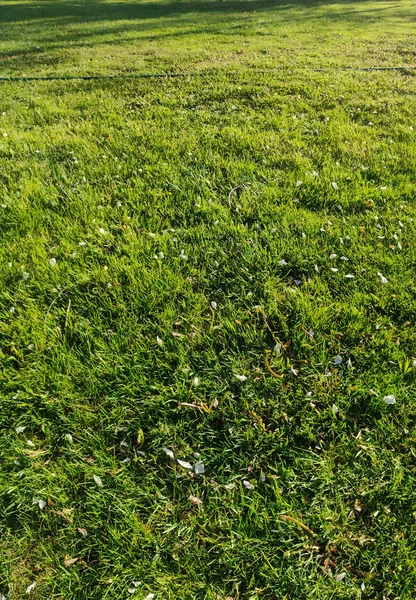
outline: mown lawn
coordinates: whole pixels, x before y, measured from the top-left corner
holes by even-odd
[[[0,76],[187,72],[184,78],[0,82],[0,458],[0,598],[75,600],[165,599],[180,600],[292,600],[414,599],[416,594],[416,273],[416,71],[358,71],[358,67],[416,65],[416,1],[306,2],[198,0],[189,2],[69,0],[0,1]]]

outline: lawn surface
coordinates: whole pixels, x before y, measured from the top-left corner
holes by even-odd
[[[45,0],[14,2],[0,1],[0,76],[187,72],[193,75],[175,79],[15,82],[0,82],[0,428],[0,598],[72,600],[168,599],[177,600],[292,600],[414,599],[416,592],[416,358],[415,335],[416,299],[416,71],[358,71],[339,68],[416,65],[416,1],[282,2],[267,0],[164,2]],[[197,462],[203,462],[205,473],[194,473]]]

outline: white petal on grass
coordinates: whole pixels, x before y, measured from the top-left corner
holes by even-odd
[[[339,188],[336,182],[331,182],[331,184],[333,188],[333,189],[338,190]]]
[[[243,480],[243,484],[246,488],[247,489],[249,490],[254,489],[254,485],[252,484],[247,480]]]
[[[332,406],[332,410],[334,414],[335,414],[339,412],[339,409],[336,404],[333,404]]]
[[[337,254],[333,253],[332,253],[329,258],[331,259],[329,260],[334,260],[337,256]]]
[[[157,343],[161,346],[163,345],[163,341],[158,335],[156,338]]]
[[[178,464],[184,468],[190,470],[194,469],[193,468],[192,465],[188,462],[177,459]]]
[[[73,442],[73,438],[71,434],[69,433],[65,435],[65,439],[71,443]]]
[[[244,375],[242,375],[234,374],[234,377],[240,381],[243,382],[247,380],[247,377]]]
[[[278,265],[280,266],[284,266],[288,264],[285,259],[281,259],[283,260],[278,261]]]
[[[131,458],[128,457],[124,459],[120,462],[123,464],[129,464],[127,463],[131,462]]]
[[[194,377],[193,381],[193,385],[196,386],[198,386],[200,381],[199,382],[199,378],[198,377]]]
[[[334,360],[334,364],[337,365],[338,365],[342,364],[343,360],[341,356],[339,355],[337,355]]]
[[[103,228],[99,228],[99,233],[103,234],[101,235],[106,235],[106,230]]]
[[[296,187],[300,187],[301,186],[303,182],[299,180],[296,182]]]
[[[318,265],[315,264],[314,267],[315,272],[319,273],[317,272],[319,272],[319,268]]]
[[[10,310],[9,308],[11,314],[14,314],[16,310],[14,306],[12,306],[11,308],[10,306]]]
[[[19,434],[23,432],[26,428],[25,426],[20,426],[16,428],[16,433]]]
[[[155,594],[151,593],[149,594],[148,594],[144,600],[153,600],[155,596]]]
[[[22,275],[23,280],[27,280],[29,277],[29,273],[27,272],[23,272]]]
[[[172,450],[168,448],[164,447],[165,448],[162,448],[166,455],[172,459],[174,459],[174,454]]]
[[[36,497],[35,496],[32,500],[32,505],[38,505],[40,509],[41,510],[45,509],[46,503],[45,501],[40,499]]]
[[[102,480],[101,479],[98,475],[94,474],[93,477],[94,480],[98,487],[102,488],[103,486]]]
[[[211,304],[211,306],[213,310],[217,310],[217,303],[214,301],[212,301]]]
[[[49,261],[50,266],[52,267],[56,266],[56,262],[57,262],[55,258],[51,258]]]
[[[337,268],[331,268],[330,270],[335,273],[339,271],[338,270]]]
[[[29,585],[26,589],[26,594],[30,594],[36,586],[36,582],[33,582],[33,583]]]
[[[195,496],[191,495],[187,498],[189,499],[187,500],[196,505],[202,505],[202,500],[201,500]]]
[[[203,474],[205,471],[205,467],[203,463],[201,462],[197,462],[194,467],[195,474]]]
[[[351,358],[348,358],[347,365],[348,368],[352,368],[352,363]]]
[[[35,447],[35,445],[31,440],[27,440],[27,445],[30,447]]]
[[[383,399],[386,403],[387,404],[392,405],[396,403],[396,399],[394,395],[386,395],[388,396],[384,396]]]
[[[412,364],[413,367],[416,367],[416,359],[413,359]]]
[[[351,279],[356,277],[352,274],[348,274],[344,276],[346,277],[344,278]]]

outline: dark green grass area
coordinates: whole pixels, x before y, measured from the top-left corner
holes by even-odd
[[[91,72],[195,68],[199,75],[172,80],[9,83],[0,85],[0,458],[0,593],[8,599],[118,600],[125,597],[185,600],[364,599],[412,600],[416,595],[415,322],[416,78],[409,72],[313,72],[304,66],[362,65],[367,43],[374,47],[373,64],[398,64],[415,52],[414,2],[327,3],[159,3],[2,2],[0,49],[9,55],[0,74],[47,74]],[[133,29],[170,34],[173,19],[188,27],[186,35],[153,44],[155,62],[145,63],[148,47],[129,37]],[[133,25],[110,49],[100,41],[120,21]],[[226,33],[243,19],[246,24],[235,38],[235,49],[225,49]],[[181,466],[176,460],[205,464],[203,475]],[[71,35],[88,31],[88,46],[76,46]],[[268,35],[265,49],[254,25],[260,18]],[[362,11],[378,14],[378,24],[360,19]],[[61,63],[55,61],[65,38],[66,49]],[[38,54],[30,52],[42,40],[47,46]],[[194,28],[206,29],[203,45]],[[388,405],[384,398],[393,394],[397,403]],[[10,43],[25,51],[11,53]]]

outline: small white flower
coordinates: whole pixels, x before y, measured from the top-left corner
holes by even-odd
[[[331,182],[331,184],[333,188],[333,189],[338,190],[339,188],[336,182]]]
[[[29,273],[27,272],[23,272],[22,275],[23,280],[27,280],[29,277]]]
[[[27,440],[27,445],[30,447],[35,447],[35,445],[31,440]]]
[[[26,428],[25,426],[20,426],[16,428],[16,433],[19,434],[23,432]]]
[[[191,503],[198,505],[202,505],[202,500],[201,500],[195,496],[191,495],[190,495],[188,499]]]
[[[118,201],[117,203],[117,207],[121,207],[122,205],[121,201]]]
[[[299,180],[296,182],[296,187],[300,187],[301,186],[303,182]]]
[[[240,381],[243,382],[247,380],[247,377],[244,375],[242,375],[234,374],[234,377]]]
[[[8,135],[5,131],[3,134],[3,137],[8,137]]]
[[[387,284],[387,280],[386,277],[384,277],[380,272],[379,274],[380,278],[380,282],[383,284]]]
[[[174,454],[172,450],[168,448],[165,447],[161,449],[165,452],[166,455],[172,459],[174,459]]]
[[[329,260],[334,260],[337,256],[337,254],[333,253],[332,253],[329,258],[331,259]]]
[[[12,306],[11,308],[10,306],[10,310],[9,308],[11,314],[14,314],[16,310],[14,306]]]
[[[65,436],[65,438],[68,442],[73,443],[73,438],[71,434],[69,433],[68,432]]]
[[[334,360],[334,364],[337,365],[338,365],[342,364],[343,360],[341,356],[339,355],[337,355]]]
[[[56,266],[56,262],[57,262],[55,258],[51,258],[49,261],[49,263],[51,267],[55,267]]]
[[[394,395],[388,395],[384,397],[383,398],[383,399],[386,403],[391,405],[396,403],[396,399]]]
[[[217,303],[215,301],[211,301],[211,306],[213,310],[217,310]]]
[[[159,345],[161,346],[163,345],[163,341],[158,335],[156,339],[156,340]]]
[[[190,470],[194,469],[193,468],[192,465],[188,462],[177,459],[178,464],[184,468]]]
[[[180,258],[184,260],[186,260],[189,258],[187,257],[189,256],[185,255],[185,251],[182,249],[180,254]]]
[[[199,385],[200,382],[198,377],[194,377],[193,382],[193,384],[195,387]]]
[[[97,485],[98,487],[102,488],[103,486],[102,480],[101,479],[98,475],[94,474],[93,477],[94,481]]]
[[[33,583],[29,585],[26,589],[26,594],[30,594],[32,591],[36,586],[36,582],[33,582]]]
[[[106,230],[103,228],[99,228],[99,232],[103,235],[106,235]]]
[[[247,489],[249,490],[254,489],[254,485],[252,484],[247,480],[243,480],[243,484],[246,488]]]
[[[284,266],[288,264],[285,259],[281,259],[283,260],[278,261],[278,265],[280,266]]]

